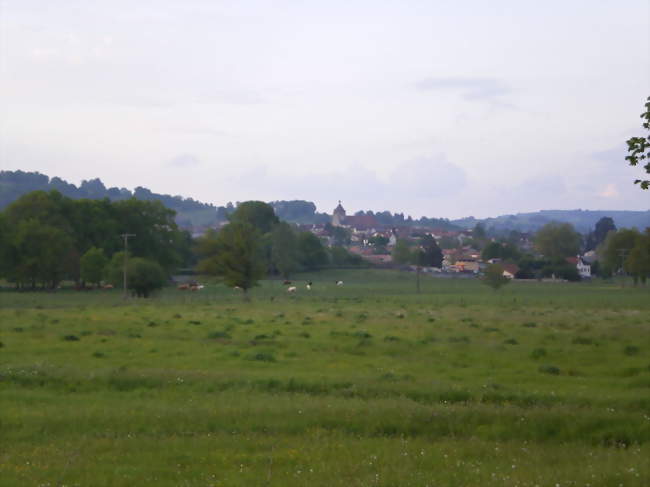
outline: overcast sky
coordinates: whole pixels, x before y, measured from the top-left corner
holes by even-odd
[[[640,114],[650,90],[650,3],[646,0],[479,1],[283,0],[261,1],[137,0],[0,0],[0,169],[38,171],[74,182],[99,177],[108,186],[128,187],[145,186],[157,192],[179,194],[215,204],[252,199],[307,199],[329,213],[340,198],[348,211],[363,209],[403,211],[414,216],[477,217],[543,209],[649,209],[650,193],[631,184],[642,172],[625,165],[625,139],[642,133]]]

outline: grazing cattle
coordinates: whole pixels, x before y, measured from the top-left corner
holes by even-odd
[[[106,284],[101,287],[104,289],[112,289],[115,287],[111,284]]]
[[[295,286],[290,286],[292,287],[288,287],[287,290],[290,293],[295,293],[297,289]]]
[[[181,284],[176,288],[179,290],[188,290],[190,289],[190,285],[188,284]]]
[[[336,285],[339,286],[343,286],[343,284],[344,284],[342,280],[338,280],[337,282],[336,280]]]
[[[293,283],[289,280],[284,280],[283,283],[283,285],[290,285]]]
[[[308,281],[306,285],[306,289],[309,290],[311,290],[312,285],[313,285],[312,281]]]
[[[234,286],[234,288],[232,289],[239,291],[243,291],[243,289],[239,286]]]

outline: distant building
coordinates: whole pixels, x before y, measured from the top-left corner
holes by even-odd
[[[476,259],[463,258],[465,259],[455,261],[455,265],[456,269],[460,272],[469,272],[478,273],[479,269],[479,263]]]
[[[341,201],[339,200],[338,206],[334,209],[332,217],[332,225],[340,227],[343,226],[344,222],[346,218],[346,213],[344,209],[341,204]]]
[[[582,279],[591,279],[591,265],[587,262],[580,256],[570,257],[566,259],[568,263],[575,266],[579,274]]]
[[[502,265],[503,271],[502,275],[510,279],[514,279],[516,275],[519,270],[519,267],[515,264],[511,263],[507,263]]]

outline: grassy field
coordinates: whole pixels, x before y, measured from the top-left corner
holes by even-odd
[[[576,284],[512,283],[497,294],[474,280],[423,278],[421,295],[415,293],[414,275],[386,271],[334,271],[300,277],[315,281],[310,293],[300,283],[297,295],[289,296],[278,282],[264,282],[248,304],[235,292],[214,284],[196,294],[169,289],[152,299],[123,302],[119,291],[36,293],[0,293],[0,486],[438,486],[650,486],[650,290],[596,282]]]

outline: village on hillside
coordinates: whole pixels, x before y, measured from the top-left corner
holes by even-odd
[[[503,269],[503,275],[510,279],[525,279],[534,277],[528,272],[524,272],[513,258],[494,256],[484,250],[489,246],[502,245],[503,239],[489,238],[485,233],[480,224],[472,229],[449,230],[412,225],[384,225],[372,214],[362,214],[348,215],[340,200],[326,223],[293,224],[299,231],[313,233],[328,248],[343,247],[351,254],[361,257],[365,263],[372,266],[424,272],[439,277],[471,277],[478,276],[491,264],[499,263]],[[441,252],[440,264],[436,266],[420,265],[402,261],[395,257],[395,248],[400,241],[410,248],[419,248],[422,237],[432,236]],[[590,249],[579,255],[566,258],[566,265],[576,270],[575,275],[581,280],[592,278],[592,265],[598,258],[595,249]],[[519,255],[531,255],[537,258],[543,257],[534,247],[534,233],[511,231],[507,243],[516,249]],[[197,238],[204,234],[208,227],[193,228],[192,237]],[[551,281],[560,281],[566,279],[551,274],[542,278]],[[215,226],[216,230],[228,223],[226,219]]]

